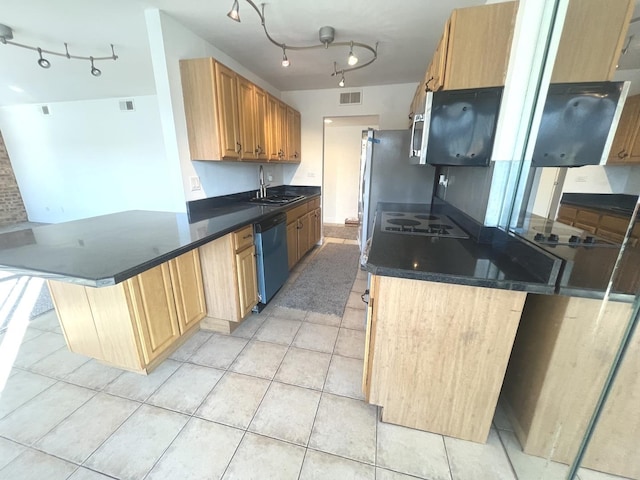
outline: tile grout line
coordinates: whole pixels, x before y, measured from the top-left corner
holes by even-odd
[[[446,456],[449,473],[449,479],[453,479],[452,469],[451,468],[451,460],[450,460],[448,451],[444,435],[440,435],[443,445],[445,452],[445,456]]]

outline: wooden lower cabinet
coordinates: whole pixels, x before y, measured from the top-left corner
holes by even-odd
[[[201,324],[201,328],[226,333],[230,333],[250,314],[252,309],[258,302],[255,251],[252,225],[224,236],[206,244],[199,248],[207,308],[207,313]]]
[[[487,439],[526,294],[522,292],[448,284],[381,276],[371,276],[363,380],[364,395],[368,402],[382,407],[382,421],[467,440],[484,443]]]
[[[608,301],[600,319],[601,300],[551,295],[530,295],[527,299],[506,374],[502,394],[505,409],[525,453],[568,464],[574,460],[633,310],[633,304]],[[640,416],[637,411],[640,397],[640,336],[637,331],[619,372],[582,463],[584,467],[636,479],[640,479],[640,459],[636,453],[640,440]]]
[[[291,209],[287,213],[287,233],[288,265],[290,270],[294,267],[297,262],[321,240],[321,228],[322,222],[320,206],[320,198],[318,197],[308,201],[304,205],[299,205]]]
[[[92,357],[117,367],[142,373],[148,373],[195,331],[205,312],[202,288],[192,291],[193,286],[202,285],[198,252],[187,253],[169,262],[162,264],[114,286],[95,288],[49,280],[49,286],[59,320],[68,346],[71,351]]]

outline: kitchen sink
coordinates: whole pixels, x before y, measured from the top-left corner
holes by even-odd
[[[253,198],[249,200],[251,203],[261,205],[283,205],[305,198],[301,195],[296,195],[272,194],[262,198]]]

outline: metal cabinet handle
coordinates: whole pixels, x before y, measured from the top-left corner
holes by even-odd
[[[247,239],[252,237],[252,234],[248,234],[244,236],[243,235],[242,239]]]
[[[618,158],[622,159],[627,157],[628,156],[628,152],[627,154],[624,149],[617,154]]]
[[[425,92],[428,92],[433,90],[429,87],[429,83],[433,80],[434,80],[434,78],[433,76],[427,80],[425,84]]]
[[[240,153],[242,149],[242,145],[238,142],[236,142],[237,146],[237,153]]]
[[[361,295],[361,299],[365,304],[369,304],[369,289],[366,289],[364,293]],[[367,297],[366,301],[365,298],[365,297]]]

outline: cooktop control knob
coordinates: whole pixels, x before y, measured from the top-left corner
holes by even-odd
[[[576,235],[571,235],[569,239],[569,243],[580,243],[580,237]]]
[[[586,236],[583,241],[583,243],[590,244],[595,244],[596,242],[595,238],[592,236]]]
[[[545,235],[541,233],[536,233],[534,239],[536,241],[541,241],[545,240]]]
[[[549,235],[548,240],[551,242],[558,242],[559,238],[557,234],[553,234],[553,233]]]

